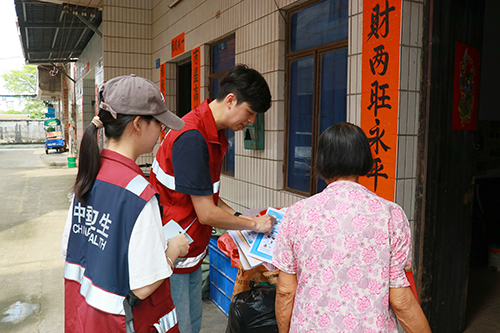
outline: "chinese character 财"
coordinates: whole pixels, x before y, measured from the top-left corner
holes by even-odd
[[[389,13],[396,10],[394,6],[389,7],[389,2],[386,0],[385,3],[385,10],[381,11],[378,3],[372,10],[370,28],[370,32],[368,35],[368,40],[373,36],[378,39],[380,34],[383,38],[387,37],[389,32]],[[382,18],[382,20],[379,19]]]

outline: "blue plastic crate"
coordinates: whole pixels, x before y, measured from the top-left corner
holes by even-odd
[[[209,245],[209,256],[210,268],[209,272],[210,280],[210,298],[227,316],[228,313],[238,269],[231,266],[230,258],[217,248],[217,239],[211,239]]]
[[[228,316],[229,308],[231,300],[231,298],[227,296],[218,288],[211,282],[210,285],[210,298],[215,305],[227,316]]]

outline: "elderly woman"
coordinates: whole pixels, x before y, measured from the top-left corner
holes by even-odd
[[[322,192],[298,202],[288,208],[282,222],[273,255],[273,264],[280,269],[276,300],[276,315],[280,332],[360,332],[364,333],[387,332],[398,333],[397,318],[406,332],[431,332],[428,323],[410,288],[410,284],[405,275],[405,266],[411,265],[411,240],[409,223],[402,209],[396,204],[379,197],[358,183],[359,176],[365,175],[372,169],[373,161],[367,137],[359,127],[349,123],[338,123],[328,128],[320,137],[318,151],[316,173],[329,184]]]

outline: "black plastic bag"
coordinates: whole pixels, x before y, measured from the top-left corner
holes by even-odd
[[[273,333],[278,331],[275,314],[275,308],[276,288],[273,286],[266,286],[258,285],[252,281],[250,283],[250,289],[239,293],[234,296],[230,305],[229,312],[228,325],[226,329],[226,333]]]

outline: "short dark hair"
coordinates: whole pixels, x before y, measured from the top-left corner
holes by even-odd
[[[266,112],[271,106],[271,94],[267,83],[259,72],[242,64],[238,64],[229,69],[221,81],[219,91],[216,98],[217,102],[222,102],[229,93],[233,93],[236,97],[238,105],[242,103],[247,102],[252,110],[253,111],[260,113]]]
[[[326,129],[321,135],[319,139],[318,150],[315,170],[318,176],[326,180],[335,178],[341,176],[357,175],[362,176],[366,175],[372,168],[373,164],[373,159],[369,142],[366,135],[361,128],[353,124],[345,122],[341,122],[333,125]]]

